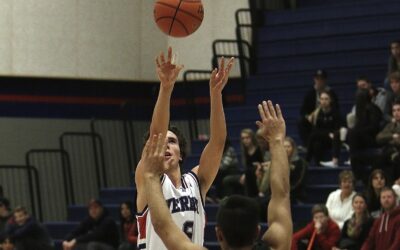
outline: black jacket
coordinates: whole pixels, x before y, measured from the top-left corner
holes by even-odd
[[[98,220],[94,220],[93,218],[89,217],[82,221],[78,227],[73,232],[69,234],[65,239],[69,241],[76,238],[77,243],[86,243],[95,241],[104,243],[114,247],[118,247],[119,241],[119,235],[117,226],[114,220],[109,216],[107,211],[105,209],[103,213]]]
[[[301,107],[300,114],[304,117],[305,115],[309,115],[311,113],[317,108],[316,104],[317,98],[317,93],[316,91],[313,87],[311,90],[307,92],[303,100],[302,106]],[[338,98],[336,94],[333,90],[328,87],[325,89],[328,90],[332,98],[333,107],[334,109],[339,111],[339,105]]]

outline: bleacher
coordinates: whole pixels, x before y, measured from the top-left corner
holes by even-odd
[[[351,0],[323,0],[298,0],[299,9],[294,10],[264,11],[264,25],[257,29],[257,73],[248,78],[246,86],[246,104],[238,107],[229,107],[225,109],[229,137],[238,153],[240,149],[239,142],[240,129],[247,127],[255,128],[255,122],[258,118],[257,104],[262,100],[269,99],[281,104],[287,124],[287,133],[299,143],[296,122],[299,115],[299,109],[305,92],[313,86],[312,78],[316,69],[325,69],[328,73],[328,82],[338,94],[342,116],[348,112],[353,104],[355,88],[355,80],[359,75],[364,75],[371,79],[375,85],[381,85],[385,77],[390,41],[400,38],[400,24],[398,17],[400,10],[400,2],[389,0]],[[324,202],[330,192],[338,188],[338,175],[341,170],[349,168],[344,166],[334,169],[310,166],[307,176],[307,204],[293,205],[292,210],[295,228],[311,220],[311,206],[315,203]],[[68,222],[45,222],[58,247],[62,238],[77,225],[77,223],[87,215],[87,208],[83,205],[68,206]],[[100,200],[104,203],[115,219],[119,219],[119,202],[134,198],[134,187],[129,188],[103,189],[100,193]],[[215,218],[218,205],[206,204],[207,219],[208,221],[205,233],[206,246],[210,249],[219,249],[215,236]],[[192,151],[185,164],[186,169],[197,164],[205,142],[194,140],[192,144]],[[263,230],[267,226],[263,221]]]

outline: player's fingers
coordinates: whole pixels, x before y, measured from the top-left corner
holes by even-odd
[[[159,56],[161,64],[164,64],[165,63],[165,59],[163,51],[162,53],[161,51]]]
[[[283,119],[283,115],[279,104],[276,104],[276,110],[277,116],[279,119]]]
[[[260,104],[259,103],[258,108],[261,120],[265,120],[266,119],[266,115],[262,105]]]
[[[217,73],[217,69],[216,68],[212,70],[211,74],[210,79],[215,79]]]
[[[263,123],[259,121],[256,121],[256,125],[257,125],[259,129],[261,129],[263,125]]]
[[[262,103],[263,109],[265,113],[266,119],[271,119],[272,117],[269,110],[268,105],[266,101],[263,101]]]
[[[272,101],[268,100],[268,108],[270,113],[273,118],[274,118],[278,117],[276,115],[275,109],[273,105]]]
[[[142,156],[142,157],[146,157],[148,154],[149,149],[150,145],[150,142],[151,138],[149,138],[146,142],[146,143],[143,149]]]
[[[222,72],[224,71],[225,64],[225,60],[223,56],[220,61],[219,70],[217,71]]]
[[[172,58],[172,49],[173,48],[169,47],[168,48],[167,58],[168,62],[171,62]]]
[[[160,64],[158,56],[155,58],[155,59],[157,67],[160,67]]]

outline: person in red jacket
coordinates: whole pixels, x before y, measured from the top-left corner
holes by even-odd
[[[385,249],[386,250],[396,250],[400,249],[400,207],[396,206],[396,195],[393,189],[389,187],[385,187],[381,190],[380,195],[381,206],[385,212],[377,219],[376,219],[370,232],[368,237],[364,243],[361,249],[364,250]]]
[[[338,225],[334,221],[329,218],[328,210],[324,204],[315,204],[312,210],[313,221],[306,225],[305,227],[294,234],[292,240],[292,250],[309,250],[313,249],[324,250],[331,250],[336,244],[340,238],[340,230]]]
[[[136,250],[138,232],[137,229],[137,223],[136,219],[134,215],[132,202],[128,201],[126,201],[120,204],[120,219],[121,231],[122,241],[118,249],[119,250]]]

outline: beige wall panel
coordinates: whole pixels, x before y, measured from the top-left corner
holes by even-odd
[[[12,16],[12,0],[2,0],[0,3],[0,61],[0,74],[9,74],[12,70],[12,40],[13,34],[12,27],[13,29]]]

